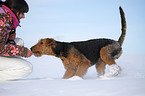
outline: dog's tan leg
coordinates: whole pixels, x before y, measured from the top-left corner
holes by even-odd
[[[116,43],[112,44],[106,46],[101,49],[100,54],[101,59],[107,64],[109,65],[108,71],[104,74],[104,75],[108,77],[113,76],[117,76],[120,72],[121,68],[116,64],[115,59],[116,59],[121,55],[122,51],[120,45]]]
[[[63,63],[66,70],[64,75],[63,78],[63,79],[67,79],[73,77],[75,75],[76,69],[76,65],[66,58],[63,58]]]
[[[65,74],[63,78],[69,78],[75,75],[81,77],[86,74],[87,70],[90,66],[90,61],[82,54],[76,49],[73,47],[69,50],[70,55],[69,53],[68,56],[68,57],[63,59],[64,61],[63,60],[65,68],[67,69]]]
[[[88,68],[90,67],[90,61],[87,59],[85,59],[87,58],[82,55],[81,57],[81,54],[76,55],[78,56],[74,55],[76,56],[68,60],[63,61],[66,71],[63,77],[65,79],[75,76],[83,77],[86,73]]]
[[[81,63],[79,64],[78,65],[77,70],[75,74],[76,76],[83,77],[86,73],[88,69],[90,66],[90,64],[88,63]]]
[[[103,62],[100,58],[96,64],[96,68],[98,73],[98,76],[104,75],[105,71],[105,68],[106,64],[107,63]]]
[[[68,68],[70,69],[66,69],[66,71],[63,77],[63,79],[67,79],[73,77],[75,74],[76,70],[72,68]]]

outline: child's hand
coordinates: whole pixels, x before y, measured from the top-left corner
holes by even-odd
[[[26,58],[30,57],[33,53],[31,53],[33,52],[28,49],[27,51],[27,55]]]

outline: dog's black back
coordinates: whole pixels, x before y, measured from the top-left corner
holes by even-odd
[[[87,57],[86,58],[90,60],[92,65],[96,63],[100,57],[100,52],[101,48],[108,45],[109,44],[111,44],[116,41],[109,39],[91,39],[93,40],[78,42],[72,42],[71,44],[78,50],[83,54],[85,54],[83,55]]]
[[[102,38],[103,39],[92,39],[87,41],[75,42],[68,43],[66,42],[61,42],[57,41],[55,42],[56,44],[54,49],[53,50],[55,54],[59,57],[61,55],[65,57],[67,57],[68,53],[68,50],[72,47],[73,47],[79,51],[81,53],[89,60],[90,60],[92,65],[96,63],[100,57],[100,52],[101,48],[108,45],[108,44],[112,44],[113,43],[117,41],[115,41],[110,39],[106,39]]]

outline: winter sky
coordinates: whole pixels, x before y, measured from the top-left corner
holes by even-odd
[[[50,38],[54,38],[55,40],[64,41],[79,41],[103,37],[118,40],[119,37],[121,33],[121,26],[120,21],[119,6],[121,6],[125,12],[127,24],[127,32],[125,40],[123,46],[123,50],[124,54],[145,54],[145,20],[145,1],[143,0],[26,0],[29,5],[30,9],[28,13],[26,14],[26,18],[23,20],[21,20],[21,25],[22,27],[17,28],[17,37],[21,37],[25,42],[25,46],[29,47],[29,48],[35,44],[39,39],[48,37]]]

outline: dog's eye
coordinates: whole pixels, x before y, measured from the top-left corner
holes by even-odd
[[[43,42],[39,43],[42,44],[43,44]]]

